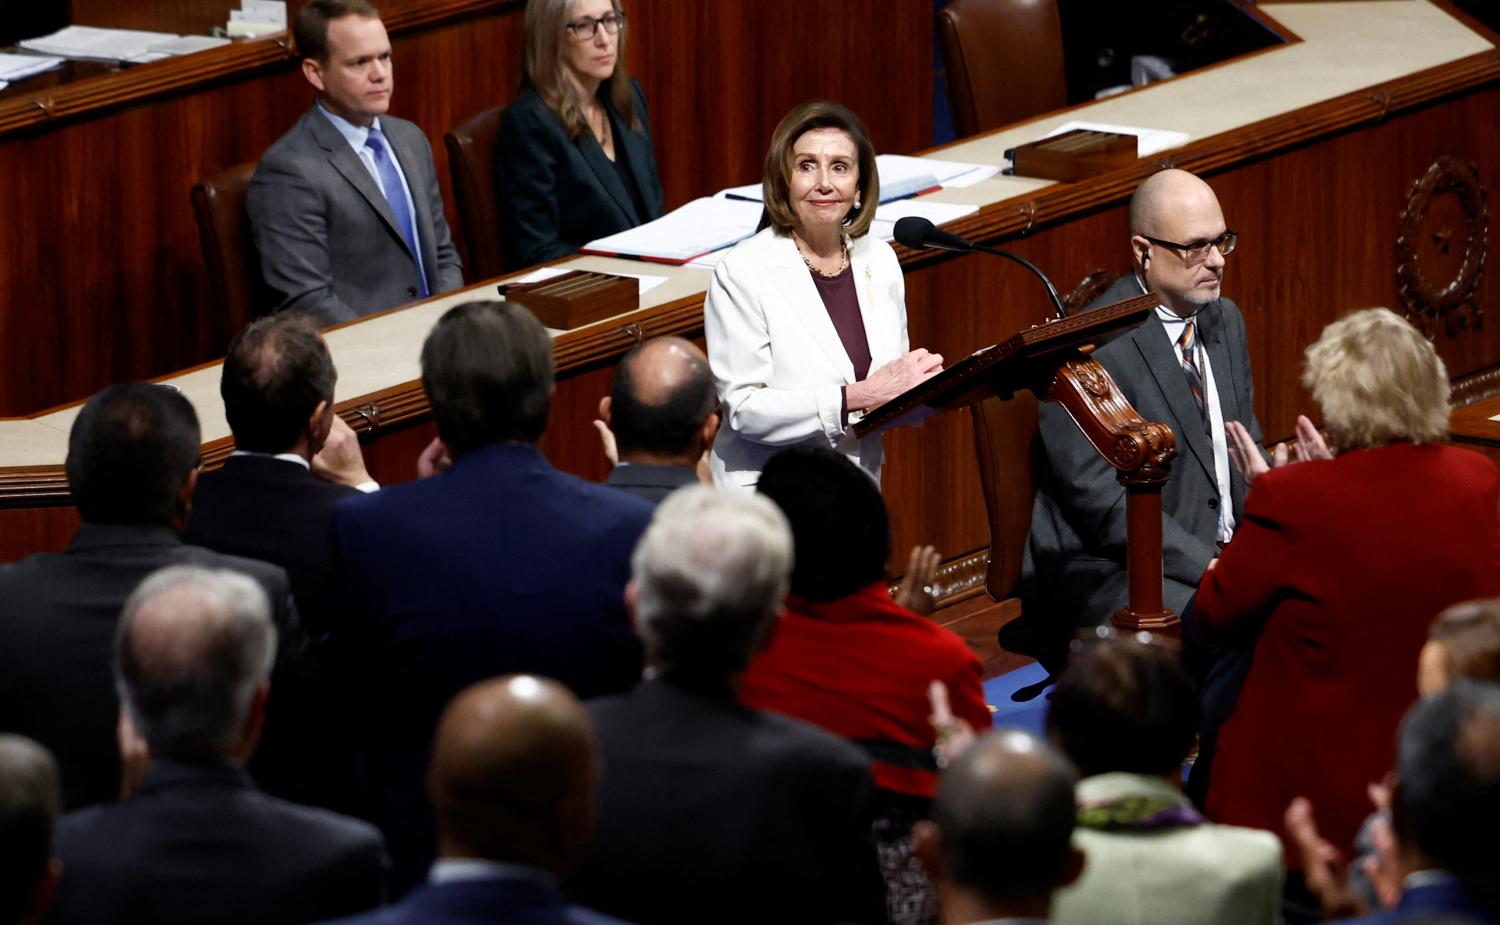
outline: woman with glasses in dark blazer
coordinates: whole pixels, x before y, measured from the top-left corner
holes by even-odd
[[[507,267],[520,268],[574,254],[587,242],[651,221],[663,213],[663,198],[651,139],[644,95],[622,65],[627,23],[618,0],[530,0],[525,13],[524,70],[521,93],[502,115],[495,167],[501,219],[501,236]]]

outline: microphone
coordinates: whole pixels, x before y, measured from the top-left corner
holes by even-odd
[[[894,227],[894,238],[903,246],[914,249],[939,249],[965,253],[985,253],[1009,259],[1023,266],[1040,279],[1045,286],[1058,318],[1067,318],[1067,312],[1055,287],[1048,277],[1033,263],[1015,254],[975,243],[938,228],[928,219],[918,216],[907,216],[898,220]]]

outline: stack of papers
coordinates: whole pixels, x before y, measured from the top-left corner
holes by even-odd
[[[629,257],[665,263],[681,265],[710,252],[728,247],[754,234],[763,208],[759,202],[704,197],[694,200],[654,221],[589,243],[582,248],[582,252],[596,255]]]
[[[880,182],[880,202],[886,203],[934,191],[944,187],[963,187],[972,185],[998,172],[1000,167],[897,155],[878,155],[876,161]],[[761,202],[763,198],[763,186],[759,183],[719,191],[716,197]]]
[[[1139,157],[1146,157],[1186,144],[1190,139],[1189,135],[1181,132],[1080,121],[1070,121],[1049,132],[1045,137],[1052,137],[1072,130],[1088,130],[1138,136],[1137,151]]]
[[[544,267],[533,271],[513,281],[519,283],[532,283],[545,281],[572,272],[574,268],[562,267]],[[638,292],[642,295],[668,281],[668,277],[656,275],[625,273],[610,271],[610,275],[615,276],[633,278],[639,282]]]
[[[26,78],[55,68],[63,63],[63,58],[52,56],[22,55],[0,53],[0,89],[9,82]]]
[[[142,63],[228,44],[228,39],[201,37],[183,37],[168,33],[79,26],[70,26],[50,35],[22,41],[20,47],[27,50],[64,58]]]
[[[908,199],[897,202],[882,203],[878,208],[869,232],[888,242],[894,240],[894,226],[899,219],[911,216],[926,218],[939,226],[979,211],[979,206],[975,205],[936,202],[920,199]]]

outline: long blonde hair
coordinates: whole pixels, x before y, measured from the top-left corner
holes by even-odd
[[[588,129],[579,99],[565,72],[560,47],[575,0],[529,0],[524,15],[525,46],[522,86],[531,86],[557,117],[570,138],[575,139]],[[632,131],[641,131],[642,125],[635,109],[630,78],[624,65],[624,55],[628,26],[622,23],[618,36],[614,72],[601,88],[606,88],[612,106]],[[614,13],[624,15],[619,0],[610,0]]]

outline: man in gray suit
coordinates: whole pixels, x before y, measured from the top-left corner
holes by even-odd
[[[1244,321],[1236,304],[1220,295],[1226,255],[1233,250],[1237,235],[1228,229],[1216,197],[1205,182],[1181,170],[1165,170],[1145,180],[1133,195],[1129,208],[1133,271],[1094,303],[1103,306],[1147,292],[1157,296],[1161,303],[1142,325],[1101,347],[1094,353],[1144,420],[1167,423],[1176,436],[1177,456],[1163,494],[1164,601],[1180,615],[1221,546],[1232,538],[1246,495],[1246,482],[1229,458],[1225,422],[1242,422],[1257,445],[1262,437],[1253,406],[1253,388]],[[1114,471],[1096,452],[1063,408],[1049,402],[1040,407],[1040,434],[1043,457],[1023,573],[1025,629],[1003,641],[1007,647],[1055,657],[1076,628],[1102,624],[1127,601],[1125,492]]]
[[[446,222],[430,146],[417,125],[386,115],[393,90],[390,43],[377,11],[367,0],[312,0],[300,8],[293,30],[304,76],[318,92],[318,101],[262,158],[248,192],[247,206],[265,283],[281,299],[275,308],[302,310],[325,326],[461,287],[461,265]]]

